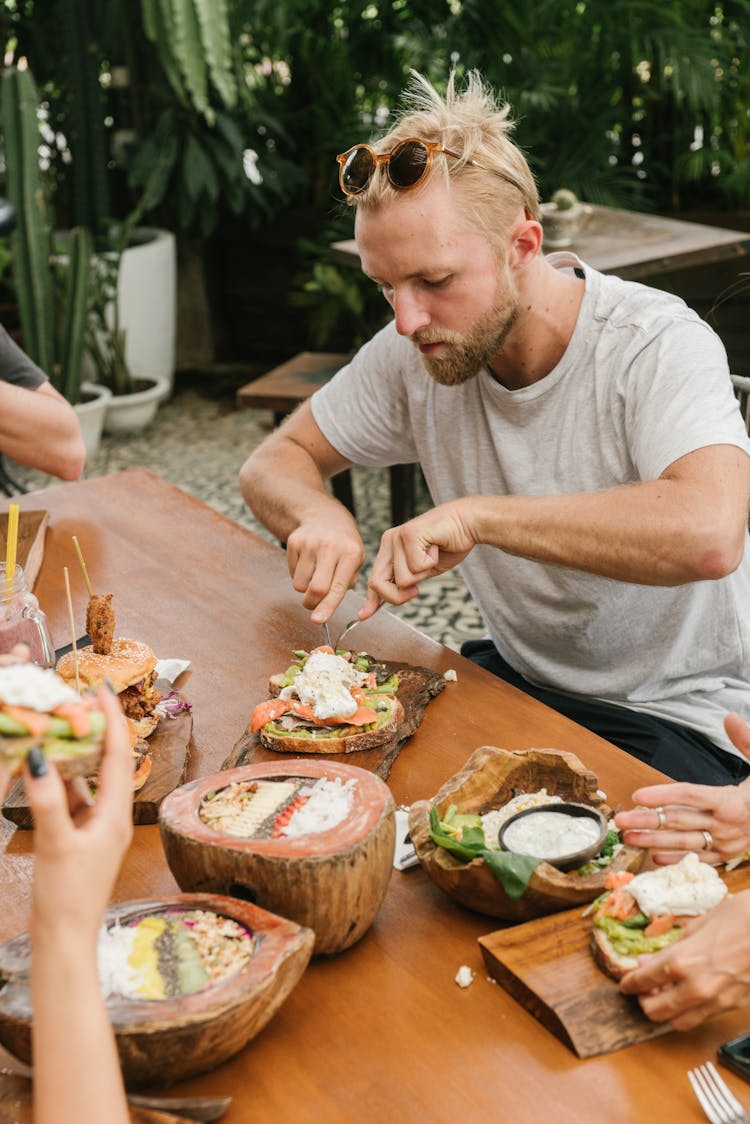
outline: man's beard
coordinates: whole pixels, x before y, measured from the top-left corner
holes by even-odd
[[[423,362],[429,374],[441,385],[450,386],[460,385],[475,377],[483,366],[502,349],[507,338],[519,318],[520,302],[516,294],[511,294],[504,304],[497,304],[465,334],[436,329],[427,329],[412,336],[412,342],[416,345],[438,342],[448,345],[444,354],[422,355]]]

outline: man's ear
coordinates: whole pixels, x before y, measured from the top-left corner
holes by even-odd
[[[541,250],[543,233],[541,224],[535,220],[525,218],[517,223],[511,234],[509,257],[509,262],[511,266],[523,267],[527,265],[537,257]]]

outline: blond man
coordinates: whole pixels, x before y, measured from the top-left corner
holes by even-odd
[[[363,267],[393,309],[393,320],[249,458],[240,474],[243,494],[252,511],[287,544],[291,580],[317,624],[329,620],[364,563],[364,547],[352,515],[327,492],[326,479],[353,464],[378,465],[420,461],[435,507],[385,534],[368,578],[368,599],[360,614],[365,620],[382,600],[403,605],[428,577],[458,565],[487,625],[489,639],[464,646],[465,655],[677,779],[719,784],[747,777],[749,766],[723,730],[727,708],[750,715],[750,561],[745,553],[750,477],[750,445],[734,399],[723,347],[713,331],[677,298],[599,273],[570,253],[542,255],[537,189],[524,157],[512,140],[509,112],[474,73],[460,91],[451,78],[444,98],[415,74],[403,114],[389,134],[373,145],[357,144],[339,157],[341,187],[355,209],[355,234]]]

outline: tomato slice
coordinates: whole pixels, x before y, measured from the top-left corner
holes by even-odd
[[[80,739],[88,735],[91,729],[90,710],[83,702],[72,702],[59,705],[55,708],[53,713],[67,720],[75,737]]]
[[[50,722],[49,716],[29,708],[4,704],[3,709],[12,720],[26,727],[29,733],[35,737],[41,737],[47,732]]]
[[[278,698],[273,698],[257,705],[252,712],[250,720],[250,729],[251,733],[256,733],[269,722],[273,721],[285,713],[290,709],[290,703],[286,700]]]

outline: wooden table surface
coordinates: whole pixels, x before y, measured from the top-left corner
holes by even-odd
[[[498,928],[498,922],[462,909],[432,885],[420,869],[393,873],[385,902],[370,931],[356,946],[335,957],[313,961],[295,990],[265,1029],[238,1057],[211,1073],[175,1087],[174,1093],[231,1095],[234,1099],[224,1124],[274,1120],[289,1124],[397,1121],[480,1124],[503,1121],[629,1124],[640,1121],[702,1120],[685,1075],[686,1069],[712,1056],[718,1044],[748,1027],[748,1013],[728,1015],[689,1035],[674,1034],[583,1062],[486,976],[476,938]],[[46,507],[52,512],[37,592],[59,646],[69,641],[62,566],[69,566],[78,630],[82,634],[86,597],[70,536],[78,535],[95,589],[114,593],[118,633],[149,641],[160,657],[188,657],[193,664],[178,684],[194,706],[194,744],[189,773],[191,779],[217,769],[245,728],[251,706],[264,697],[268,674],[285,666],[291,648],[312,646],[322,640],[290,585],[283,553],[145,470],[139,469],[21,497],[21,507]],[[432,795],[480,744],[517,748],[549,746],[572,750],[597,774],[611,804],[628,801],[633,787],[658,776],[602,740],[482,671],[384,611],[360,631],[359,642],[375,655],[459,673],[427,710],[423,723],[395,763],[389,782],[398,804]],[[32,835],[2,821],[0,871],[3,899],[0,940],[25,930],[32,873]],[[162,895],[177,890],[162,854],[157,826],[139,826],[116,886],[116,900]],[[462,963],[478,972],[472,987],[460,991],[453,978]],[[750,1092],[731,1074],[728,1083],[750,1105]],[[349,619],[359,602],[351,594],[339,617]]]
[[[654,275],[744,256],[750,252],[750,233],[656,215],[589,204],[590,214],[570,249],[585,262],[604,273],[613,273],[625,279],[638,280]],[[332,243],[333,257],[343,264],[360,265],[355,239]]]

